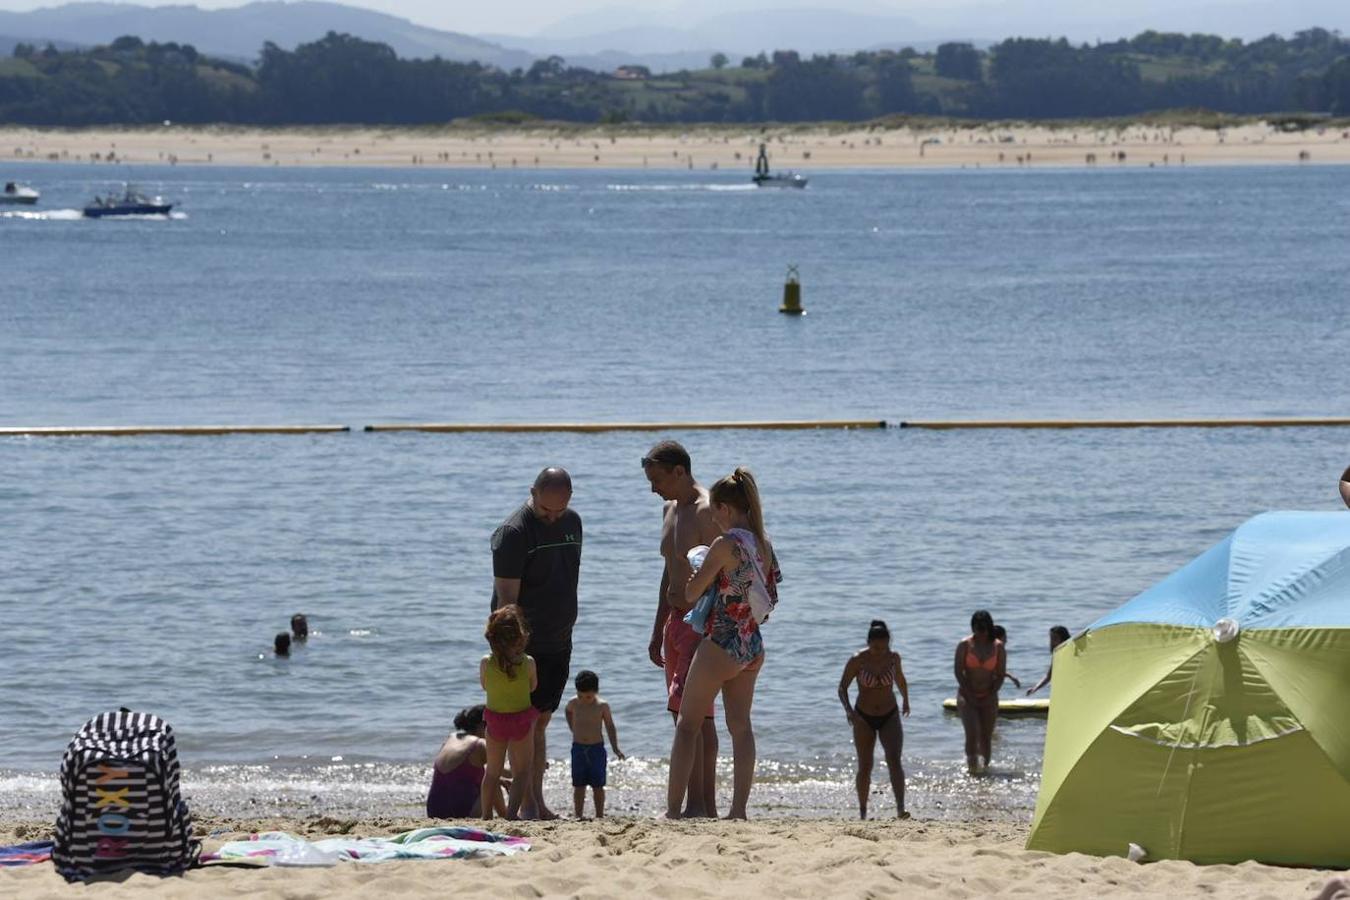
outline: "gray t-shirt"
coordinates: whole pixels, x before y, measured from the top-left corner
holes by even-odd
[[[557,652],[571,650],[572,632],[578,613],[578,583],[583,534],[581,517],[570,508],[553,524],[545,523],[525,504],[505,520],[492,535],[493,573],[495,577],[521,580],[519,603],[531,630],[530,651]],[[491,608],[497,609],[498,599],[494,589]]]

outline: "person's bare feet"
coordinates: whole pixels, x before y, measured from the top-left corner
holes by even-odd
[[[519,814],[518,819],[528,821],[553,821],[559,819],[558,815],[544,806],[540,806],[538,809],[522,807]]]

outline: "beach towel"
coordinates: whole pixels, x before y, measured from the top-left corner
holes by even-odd
[[[0,867],[19,867],[49,861],[51,857],[53,845],[53,841],[37,841],[8,846],[0,846]]]
[[[707,620],[716,601],[716,583],[714,582],[703,594],[695,604],[685,615],[683,619],[693,630],[701,635],[705,632]],[[687,559],[693,572],[697,572],[702,566],[709,549],[708,545],[698,545],[687,552]]]
[[[266,859],[274,865],[293,866],[322,866],[344,861],[370,863],[401,859],[453,859],[515,854],[526,851],[531,847],[526,839],[463,827],[433,827],[417,829],[386,838],[357,838],[335,837],[311,842],[284,832],[266,832],[253,835],[247,840],[228,842],[215,852],[203,857],[203,861],[251,859]]]
[[[745,529],[732,528],[727,533],[740,544],[752,565],[752,575],[745,597],[756,623],[763,624],[776,607],[778,600],[776,591],[770,592],[757,539],[753,533]]]

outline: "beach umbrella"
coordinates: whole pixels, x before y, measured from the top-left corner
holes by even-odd
[[[1152,859],[1173,858],[1209,863],[1255,860],[1279,864],[1350,867],[1350,513],[1270,512],[1250,519],[1220,543],[1059,647],[1053,656],[1053,687],[1040,792],[1027,848],[1123,856],[1134,842]]]

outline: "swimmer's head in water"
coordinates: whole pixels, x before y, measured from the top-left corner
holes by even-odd
[[[972,615],[971,622],[971,628],[972,634],[980,634],[982,633],[992,640],[994,633],[994,625],[991,614],[985,610],[978,610]]]
[[[485,705],[479,704],[462,710],[454,717],[454,726],[458,731],[469,734],[481,735],[485,728]]]
[[[1007,643],[1007,632],[1003,625],[993,625],[993,639]]]
[[[872,620],[869,627],[867,635],[867,641],[870,647],[880,650],[888,648],[890,641],[890,634],[887,624],[882,620]]]
[[[308,634],[308,625],[306,617],[302,614],[297,613],[291,617],[290,625],[293,637],[297,640],[303,640],[307,638]]]
[[[558,521],[567,510],[572,496],[572,485],[570,474],[562,467],[550,467],[542,470],[536,478],[531,490],[531,507],[536,517],[545,522],[551,524]]]
[[[291,644],[291,637],[289,633],[281,632],[276,635],[274,639],[274,651],[277,656],[288,656]]]

